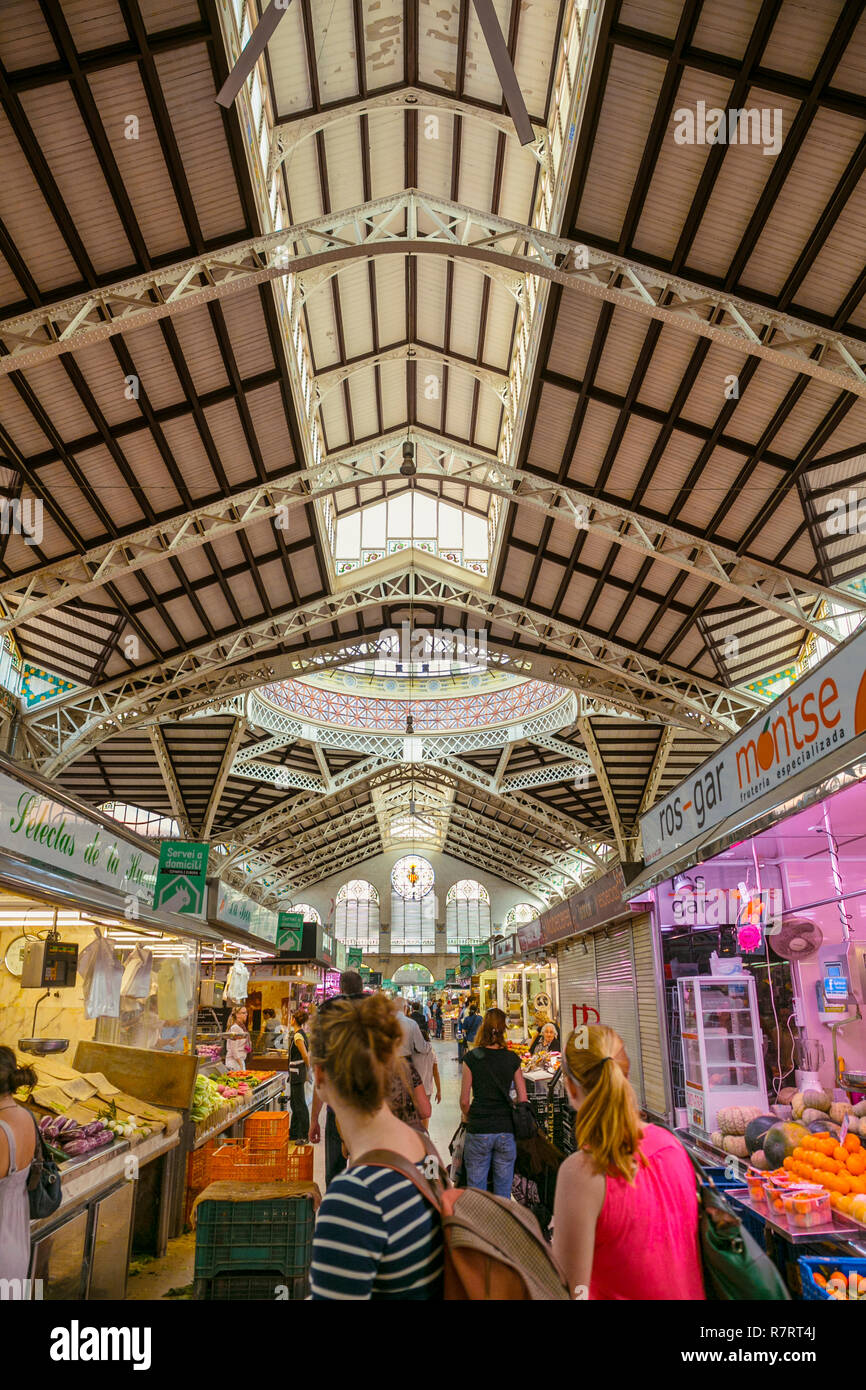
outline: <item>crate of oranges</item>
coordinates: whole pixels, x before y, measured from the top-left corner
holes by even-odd
[[[810,1256],[798,1259],[803,1299],[814,1301],[866,1301],[866,1259],[858,1258],[835,1257],[834,1264],[825,1258]]]
[[[858,1135],[849,1132],[842,1141],[828,1133],[819,1133],[806,1137],[789,1158],[785,1158],[783,1166],[792,1176],[823,1187],[828,1192],[831,1206],[846,1216],[866,1226],[866,1152]]]

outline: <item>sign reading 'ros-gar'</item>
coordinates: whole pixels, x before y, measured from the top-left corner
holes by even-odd
[[[866,731],[866,632],[848,642],[812,673],[795,684],[641,819],[644,860],[649,865],[707,832],[770,791],[784,790],[784,784]]]

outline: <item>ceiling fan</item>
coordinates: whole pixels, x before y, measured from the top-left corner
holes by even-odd
[[[504,100],[522,146],[533,143],[535,136],[492,0],[473,0],[478,19],[502,88]],[[292,0],[271,0],[234,67],[230,72],[216,98],[219,104],[227,108],[231,106],[262,55],[280,20],[288,10]]]

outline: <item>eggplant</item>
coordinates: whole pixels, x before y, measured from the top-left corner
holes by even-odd
[[[78,1156],[86,1153],[90,1151],[90,1141],[82,1138],[79,1138],[64,1146],[64,1152],[70,1156]]]
[[[66,1116],[55,1116],[50,1122],[45,1131],[45,1136],[55,1141],[60,1138],[61,1132],[66,1120]]]
[[[55,1117],[52,1115],[45,1115],[39,1120],[38,1125],[39,1130],[44,1136],[54,1121]]]
[[[97,1120],[90,1123],[84,1127],[82,1132],[84,1137],[91,1138],[105,1132],[106,1128],[103,1120]]]

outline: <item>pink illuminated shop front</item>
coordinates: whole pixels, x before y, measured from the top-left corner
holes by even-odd
[[[787,691],[654,807],[641,821],[647,870],[629,888],[628,897],[653,889],[653,937],[660,1006],[667,1032],[669,1123],[689,1130],[701,1143],[719,1145],[719,1114],[737,1106],[771,1112],[785,1090],[830,1092],[835,1102],[857,1104],[866,1091],[866,632],[850,639]]]

